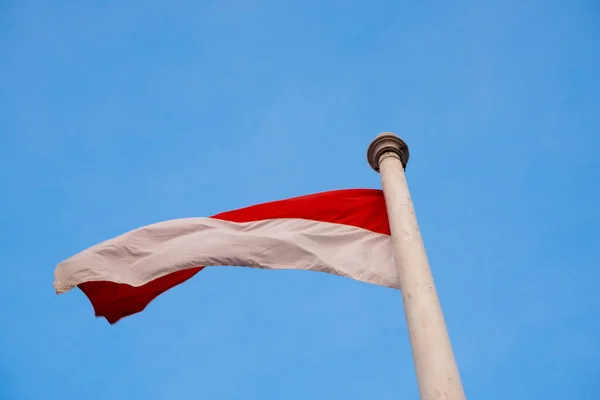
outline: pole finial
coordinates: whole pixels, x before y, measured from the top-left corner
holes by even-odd
[[[377,172],[379,172],[379,167],[380,157],[387,152],[392,152],[397,154],[405,169],[409,158],[409,150],[406,143],[396,135],[390,132],[383,132],[374,139],[369,146],[367,152],[367,159],[371,167]]]

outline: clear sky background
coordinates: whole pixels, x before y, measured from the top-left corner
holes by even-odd
[[[154,301],[144,312],[112,325],[95,317],[88,301],[78,290],[57,297],[52,288],[54,265],[86,247],[139,226],[171,218],[207,215],[260,202],[338,188],[380,187],[379,176],[368,167],[365,154],[369,141],[381,131],[395,131],[407,141],[412,152],[407,174],[467,395],[470,399],[600,399],[600,209],[600,2],[592,0],[469,1],[329,0],[120,1],[108,2],[0,0],[0,329],[0,400],[118,399],[417,399],[418,393],[399,291],[312,272],[211,268]]]

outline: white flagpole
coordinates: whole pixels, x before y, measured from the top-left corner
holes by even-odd
[[[395,259],[399,275],[405,313],[421,400],[464,400],[465,396],[443,315],[417,221],[404,172],[409,156],[408,148],[405,142],[392,133],[386,132],[377,136],[368,147],[367,156],[369,163],[374,170],[380,173],[394,247]]]

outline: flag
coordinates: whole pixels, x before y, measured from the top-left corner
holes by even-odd
[[[260,204],[207,217],[177,219],[153,224],[136,229],[91,247],[62,262],[56,266],[54,288],[60,294],[77,287],[83,291],[93,305],[96,316],[105,317],[111,325],[124,317],[140,312],[160,294],[189,279],[208,266],[243,266],[265,269],[291,269],[327,272],[365,282],[393,288],[399,288],[388,219],[382,190],[370,189],[348,189],[320,193]]]

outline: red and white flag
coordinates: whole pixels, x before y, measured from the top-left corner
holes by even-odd
[[[266,269],[291,269],[321,271],[387,287],[399,288],[383,191],[370,189],[350,189],[326,192],[256,205],[203,218],[189,218],[166,221],[139,228],[89,248],[59,264],[56,269],[54,287],[59,294],[78,286],[91,301],[97,316],[103,316],[112,324],[124,317],[141,311],[158,295],[190,278],[207,266],[244,266]]]

